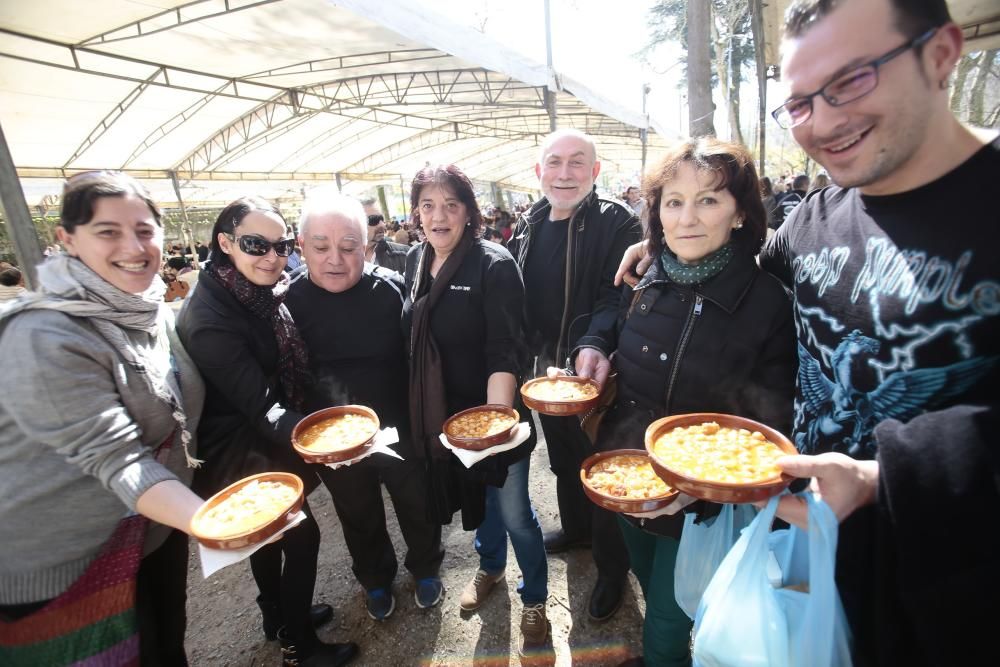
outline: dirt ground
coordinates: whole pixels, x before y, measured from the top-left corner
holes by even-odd
[[[309,498],[322,532],[315,601],[330,603],[335,611],[334,620],[318,631],[324,641],[354,641],[360,646],[360,655],[351,665],[370,667],[418,666],[423,667],[503,667],[522,664],[517,652],[521,603],[515,591],[519,575],[513,551],[509,551],[506,590],[496,589],[481,609],[470,614],[461,612],[457,604],[461,591],[477,570],[478,558],[472,544],[473,533],[462,531],[459,517],[443,531],[446,553],[441,573],[447,592],[442,604],[428,611],[417,608],[413,596],[413,580],[402,566],[393,586],[398,606],[387,622],[374,622],[366,614],[362,589],[353,577],[339,522],[325,487],[320,486]],[[611,620],[601,623],[590,621],[587,606],[596,571],[588,550],[576,550],[549,557],[549,591],[547,614],[552,626],[552,650],[547,658],[530,664],[554,664],[560,667],[613,666],[641,652],[641,631],[644,606],[638,585],[632,576],[623,606]],[[280,666],[278,642],[265,642],[255,601],[256,590],[246,560],[203,579],[196,553],[193,549],[189,575],[187,652],[191,666]],[[530,490],[544,531],[558,527],[554,477],[549,470],[544,444],[540,442],[532,457]],[[388,497],[383,493],[392,537],[401,563],[405,550]]]

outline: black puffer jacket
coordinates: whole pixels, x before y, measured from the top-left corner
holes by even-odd
[[[209,274],[202,272],[199,282],[178,316],[177,331],[182,342],[197,366],[205,382],[206,394],[203,416],[198,430],[199,442],[198,456],[206,461],[196,472],[193,486],[199,493],[210,494],[247,475],[268,471],[288,471],[301,476],[308,491],[316,486],[315,475],[291,447],[291,432],[303,415],[283,407],[284,397],[278,377],[278,348],[271,324],[255,317],[221,284]]]
[[[797,361],[791,301],[777,279],[758,268],[753,257],[738,253],[721,273],[704,284],[684,288],[668,280],[657,260],[635,290],[640,293],[633,305],[633,291],[627,289],[623,298],[615,363],[618,374],[618,397],[600,429],[598,449],[644,448],[644,430],[653,421],[664,416],[694,412],[733,413],[765,423],[786,434],[791,430]],[[678,537],[683,520],[679,515],[640,522],[644,530]]]
[[[554,358],[562,363],[575,349],[583,346],[596,347],[609,356],[614,347],[613,338],[620,294],[614,286],[614,277],[625,250],[640,239],[641,227],[634,213],[621,202],[598,197],[595,188],[576,209],[568,226],[568,246],[574,250],[567,257],[565,304],[560,330],[560,338],[555,348]],[[548,220],[552,205],[543,197],[523,214],[513,232],[507,247],[524,273],[534,231],[538,224]]]

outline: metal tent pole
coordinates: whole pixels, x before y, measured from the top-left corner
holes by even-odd
[[[0,207],[3,211],[20,269],[24,275],[25,285],[30,289],[37,287],[36,268],[43,259],[42,248],[30,214],[2,128],[0,126]]]
[[[550,89],[550,85],[554,82],[555,77],[553,67],[550,4],[550,0],[545,0],[544,3],[546,48],[547,62],[547,71],[549,80],[544,91],[544,100],[550,123],[550,132],[554,132],[557,128],[556,93]]]
[[[181,193],[175,171],[170,171],[170,178],[182,215],[182,241],[185,247],[190,249],[193,254],[194,252],[193,262],[195,270],[200,270],[200,266],[193,238],[191,234],[190,225],[187,215],[185,205]],[[188,253],[184,253],[186,257]]]

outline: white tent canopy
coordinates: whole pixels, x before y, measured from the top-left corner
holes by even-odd
[[[175,173],[188,197],[202,198],[187,188],[208,181],[281,181],[289,184],[319,181],[400,183],[429,161],[458,163],[472,178],[512,190],[535,190],[534,164],[539,140],[551,129],[545,99],[552,90],[559,126],[580,128],[596,138],[605,170],[637,175],[641,158],[640,130],[644,117],[464,26],[457,25],[425,3],[400,0],[337,0],[198,0],[184,3],[161,0],[150,2],[35,0],[0,3],[0,120],[20,178],[58,179],[75,171],[99,168],[124,169],[148,179],[164,179]]]
[[[962,28],[965,39],[965,52],[972,52],[1000,47],[1000,6],[996,0],[948,0],[948,6],[952,19]],[[780,65],[780,57],[779,48],[784,15],[793,0],[768,0],[762,5],[765,34],[765,60],[767,65]]]

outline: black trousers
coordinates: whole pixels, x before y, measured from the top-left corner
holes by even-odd
[[[388,532],[381,488],[384,483],[390,496],[407,549],[404,565],[416,579],[438,576],[444,553],[441,541],[442,527],[427,521],[427,482],[423,465],[411,457],[404,461],[380,454],[374,454],[360,462],[334,470],[325,466],[317,466],[319,476],[329,491],[342,526],[345,540],[352,559],[352,569],[359,583],[368,591],[390,587],[398,570],[397,558]]]
[[[186,594],[187,572],[189,555],[187,534],[174,529],[163,544],[153,552],[142,559],[137,575],[136,607],[140,636],[140,662],[143,667],[156,666],[187,666],[184,644],[186,624]]]
[[[623,579],[627,574],[629,567],[628,553],[615,514],[593,504],[584,493],[579,474],[582,461],[596,450],[580,426],[578,417],[557,417],[539,414],[539,419],[545,439],[551,470],[556,476],[556,494],[562,528],[571,539],[591,539],[593,558],[600,576]]]
[[[251,570],[259,590],[261,602],[268,603],[278,602],[284,622],[292,637],[314,636],[309,614],[314,592],[320,537],[320,532],[306,500],[302,507],[308,518],[282,535],[281,539],[260,549],[249,557]]]

